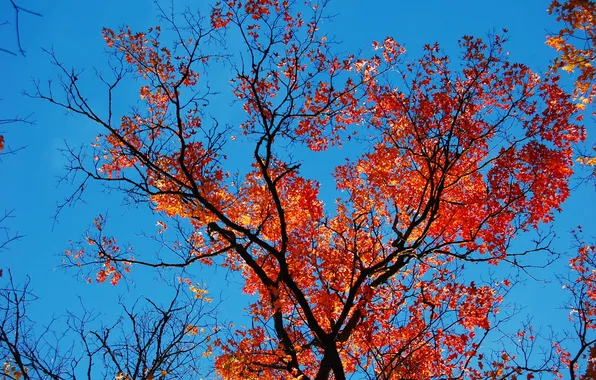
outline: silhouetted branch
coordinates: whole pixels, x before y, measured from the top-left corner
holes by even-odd
[[[25,8],[19,5],[13,0],[8,0],[12,6],[14,11],[14,23],[18,53],[22,55],[22,56],[26,56],[22,45],[21,36],[21,25],[20,27],[21,12],[27,14],[39,17],[44,17],[39,13]],[[13,51],[9,49],[0,47],[0,51],[9,54],[17,56],[17,54]],[[7,22],[3,22],[0,26],[10,24]]]
[[[131,305],[120,300],[122,315],[114,323],[106,324],[101,315],[82,306],[82,312],[69,312],[63,317],[54,319],[47,325],[40,325],[28,316],[28,306],[37,299],[29,290],[30,283],[28,278],[23,286],[16,286],[10,274],[8,284],[0,292],[0,357],[5,359],[3,374],[8,379],[105,379],[109,378],[132,379],[198,379],[207,376],[211,370],[208,358],[214,349],[213,342],[220,329],[214,312],[218,305],[211,306],[208,299],[200,295],[196,295],[183,288],[187,285],[182,282],[173,287],[173,295],[168,302],[162,303],[146,298],[139,299]],[[60,330],[54,326],[59,319],[63,323]]]
[[[4,215],[0,216],[0,235],[2,235],[0,238],[0,253],[6,250],[9,244],[18,240],[24,236],[18,232],[11,232],[10,228],[6,224],[8,220],[14,218],[14,210],[4,210]]]

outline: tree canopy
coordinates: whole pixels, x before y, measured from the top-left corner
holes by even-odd
[[[91,313],[67,315],[68,338],[74,336],[76,343],[39,345],[47,335],[35,336],[26,313],[34,295],[13,283],[1,292],[3,299],[0,344],[6,378],[50,378],[183,379],[213,377],[227,379],[529,379],[542,376],[590,378],[594,363],[585,359],[594,349],[595,251],[578,230],[574,236],[577,253],[560,280],[571,293],[573,340],[540,336],[531,323],[510,328],[515,316],[502,309],[519,273],[556,259],[548,229],[570,192],[576,146],[586,138],[582,111],[591,101],[592,75],[585,58],[590,53],[565,45],[567,28],[547,42],[562,52],[546,74],[508,58],[506,30],[483,37],[462,36],[457,54],[449,55],[437,43],[424,46],[421,56],[412,58],[392,36],[372,43],[372,49],[349,53],[324,30],[327,1],[307,3],[275,0],[231,0],[214,4],[208,12],[184,12],[183,21],[163,11],[160,25],[144,31],[103,29],[111,72],[97,72],[97,80],[104,84],[105,94],[87,94],[84,83],[91,77],[67,67],[54,52],[49,55],[61,73],[59,83],[37,84],[31,95],[92,122],[99,132],[88,149],[66,149],[68,177],[79,181],[67,203],[79,200],[89,182],[102,182],[160,217],[153,238],[164,246],[158,255],[121,244],[122,237],[109,232],[109,219],[100,214],[82,240],[67,248],[63,265],[88,272],[87,281],[119,283],[148,269],[181,273],[166,304],[147,298],[132,307],[123,304],[123,318],[113,325],[89,328],[98,318]],[[249,296],[248,323],[239,327],[220,321],[208,290],[188,273],[195,265],[228,272],[243,279],[243,292]],[[205,79],[214,70],[231,85],[232,107],[242,110],[230,121],[210,116],[211,104],[231,101]],[[119,87],[128,80],[135,84],[140,103],[122,113]],[[348,152],[330,173],[309,174],[308,165],[320,165],[330,151]],[[557,70],[583,69],[571,95]],[[573,0],[564,6],[555,1],[550,9],[564,19]],[[516,245],[514,240],[533,232],[539,237],[531,244]],[[241,140],[242,150],[229,150],[228,143]],[[497,347],[486,343],[495,336],[503,343]],[[108,99],[104,106],[97,106],[92,97]],[[333,183],[322,191],[324,174]]]

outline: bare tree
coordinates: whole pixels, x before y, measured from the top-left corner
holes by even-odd
[[[211,372],[208,358],[213,347],[213,337],[218,333],[216,316],[214,312],[216,307],[184,290],[182,283],[174,286],[172,297],[162,304],[147,298],[139,299],[131,305],[123,300],[119,301],[123,312],[115,322],[106,325],[99,313],[82,308],[82,312],[70,312],[61,318],[54,318],[46,327],[38,324],[28,316],[28,306],[37,299],[30,290],[29,278],[22,287],[16,285],[11,275],[5,288],[0,290],[0,357],[5,358],[2,374],[7,379],[164,379],[200,379]]]

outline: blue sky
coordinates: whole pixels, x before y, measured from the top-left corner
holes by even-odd
[[[85,285],[74,271],[55,270],[70,239],[79,239],[98,213],[108,212],[112,230],[121,234],[121,242],[129,241],[141,249],[153,249],[137,234],[155,229],[155,218],[142,209],[122,205],[122,197],[116,193],[108,194],[99,186],[92,186],[84,196],[85,203],[63,210],[55,224],[53,219],[57,204],[74,189],[67,183],[58,185],[58,178],[64,175],[63,159],[57,149],[64,147],[64,140],[72,147],[90,143],[99,130],[88,121],[68,114],[45,102],[23,96],[22,91],[33,91],[32,80],[39,79],[43,85],[49,79],[57,79],[57,71],[41,48],[54,50],[65,66],[86,70],[81,78],[91,98],[100,91],[93,79],[93,68],[105,68],[105,44],[100,32],[103,26],[114,28],[127,24],[134,30],[143,30],[157,23],[156,8],[151,1],[144,0],[88,2],[69,0],[42,2],[22,0],[19,4],[42,14],[42,18],[23,14],[21,20],[21,38],[27,57],[0,54],[0,71],[3,77],[0,92],[0,117],[27,116],[36,122],[32,125],[18,124],[0,127],[10,148],[26,147],[16,155],[3,156],[0,165],[2,179],[0,209],[15,210],[9,227],[26,236],[1,255],[1,268],[10,268],[17,283],[30,275],[34,292],[41,297],[30,317],[42,320],[79,304],[76,296],[81,296],[87,304],[100,310],[112,308],[117,295],[123,292],[130,296],[147,293],[153,277],[135,276],[136,286],[115,288],[108,284]],[[538,72],[543,72],[555,53],[544,44],[546,32],[558,30],[555,20],[545,12],[549,2],[536,0],[480,1],[372,1],[338,0],[331,4],[329,13],[337,15],[321,27],[344,43],[346,52],[369,48],[371,40],[381,40],[388,36],[405,45],[410,58],[416,58],[423,45],[438,41],[449,54],[458,56],[457,41],[463,35],[484,36],[493,30],[507,29],[510,43],[506,44],[512,60],[525,63]],[[555,227],[559,237],[555,245],[565,251],[570,245],[568,231],[583,224],[586,236],[595,236],[593,187],[579,186],[564,206],[564,212],[557,216]],[[536,315],[536,323],[564,324],[566,312],[555,309],[563,304],[550,297],[550,305],[535,302],[541,295],[560,294],[557,284],[546,285],[529,280],[517,289],[515,301],[528,306],[527,313]],[[222,281],[223,272],[193,270],[197,281],[208,283],[215,295],[222,293],[231,300],[238,300],[236,293],[238,286],[233,278]],[[2,48],[17,50],[12,27],[5,25],[0,28]],[[304,168],[306,174],[320,178],[332,178],[321,164]],[[13,21],[12,10],[8,1],[0,2],[0,17]],[[236,314],[234,302],[228,302],[224,313]],[[220,111],[226,112],[229,104],[222,104]],[[125,89],[136,95],[136,88]],[[541,272],[542,279],[551,277]],[[589,124],[588,131],[595,128]]]

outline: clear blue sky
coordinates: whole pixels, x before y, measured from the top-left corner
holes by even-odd
[[[30,317],[43,319],[52,314],[61,314],[65,308],[77,307],[79,294],[91,308],[112,309],[118,293],[144,294],[155,291],[144,285],[129,288],[98,284],[86,285],[74,273],[55,270],[70,239],[77,240],[99,213],[109,211],[113,231],[118,231],[121,242],[131,242],[141,249],[152,249],[136,235],[143,231],[154,231],[155,218],[145,211],[123,207],[121,195],[104,193],[99,186],[91,187],[84,198],[87,203],[63,211],[55,225],[52,218],[58,202],[73,189],[68,183],[58,186],[58,177],[64,175],[62,158],[56,149],[64,147],[65,139],[71,147],[89,143],[99,130],[88,121],[68,114],[45,102],[21,96],[23,90],[33,90],[32,79],[44,81],[57,78],[57,71],[41,48],[54,49],[61,62],[84,71],[81,80],[91,99],[98,90],[92,69],[105,67],[105,44],[100,33],[103,26],[114,28],[127,24],[134,30],[143,30],[157,23],[155,6],[148,0],[63,1],[43,2],[22,0],[19,4],[42,14],[42,18],[23,14],[21,20],[21,38],[28,57],[0,54],[0,72],[2,76],[0,118],[30,115],[35,124],[0,126],[10,148],[26,147],[16,155],[4,156],[1,163],[0,210],[13,208],[15,217],[8,226],[26,236],[2,254],[0,267],[11,269],[17,282],[31,275],[33,291],[42,298]],[[405,45],[410,58],[416,58],[423,44],[437,41],[454,57],[458,56],[457,41],[462,35],[484,36],[493,30],[507,29],[510,41],[507,46],[512,60],[524,63],[541,73],[555,53],[544,44],[547,31],[557,31],[556,22],[545,13],[549,2],[536,0],[478,1],[463,0],[455,1],[432,0],[426,1],[335,0],[329,11],[337,17],[322,26],[341,41],[346,51],[368,48],[372,40],[381,40],[388,36]],[[596,236],[594,191],[589,185],[578,188],[564,206],[564,212],[557,216],[555,227],[559,237],[555,245],[561,250],[569,249],[569,229],[583,224],[586,236]],[[557,284],[548,285],[529,281],[516,292],[516,302],[528,305],[527,314],[536,314],[535,323],[565,324],[565,313],[555,311],[561,304],[550,295],[559,295]],[[196,269],[196,280],[208,282],[215,296],[222,290],[236,288],[222,279],[224,271],[199,273]],[[17,51],[12,26],[0,26],[0,47]],[[0,23],[5,18],[13,22],[12,9],[8,1],[0,0]],[[320,173],[321,165],[304,168],[306,174],[329,179],[329,173]],[[548,305],[535,302],[540,296],[550,296]],[[229,302],[224,313],[235,314],[234,305]],[[135,279],[139,284],[150,284],[138,275]],[[230,104],[221,104],[223,113]],[[593,125],[587,124],[588,132],[595,129]],[[232,290],[225,295],[232,297]]]

